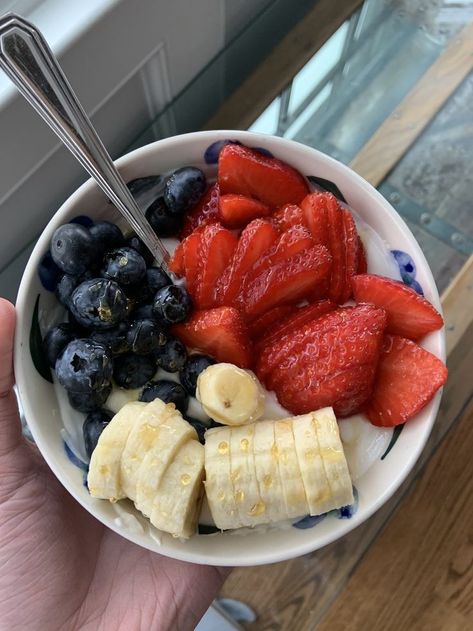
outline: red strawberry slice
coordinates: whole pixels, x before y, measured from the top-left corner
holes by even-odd
[[[210,355],[219,361],[232,363],[242,368],[247,368],[251,366],[252,354],[247,327],[239,311],[231,307],[219,307],[213,309],[194,312],[188,320],[183,323],[174,325],[171,330],[173,335],[177,337],[188,347]]]
[[[294,226],[300,225],[305,226],[307,225],[306,219],[303,211],[297,204],[286,204],[277,210],[273,215],[273,219],[277,228],[282,232]]]
[[[418,413],[433,397],[436,392],[446,381],[448,372],[446,367],[440,359],[411,341],[402,337],[387,335],[383,346],[372,396],[366,407],[366,414],[373,425],[381,426],[393,426],[406,422]]]
[[[358,255],[358,261],[357,274],[366,274],[368,269],[366,253],[364,245],[360,237],[358,235],[359,246]]]
[[[198,255],[199,261],[199,265],[196,283],[196,290],[193,296],[195,305],[199,309],[206,309],[216,305],[216,285],[218,279],[229,264],[232,258],[238,243],[237,237],[229,230],[217,223],[208,225],[202,230]]]
[[[178,276],[185,276],[184,251],[184,241],[181,241],[176,248],[174,252],[169,261],[169,270]]]
[[[355,301],[370,303],[386,310],[388,318],[387,332],[414,340],[418,340],[428,333],[440,329],[444,323],[442,317],[429,301],[417,294],[414,290],[400,282],[384,277],[372,274],[355,275],[352,280]]]
[[[197,282],[200,263],[200,257],[199,255],[202,236],[202,230],[197,230],[183,240],[179,247],[182,248],[183,256],[184,271],[187,284],[187,290],[194,299],[196,295]]]
[[[332,274],[330,282],[329,298],[339,304],[343,304],[347,290],[346,275],[346,264],[344,232],[344,223],[343,214],[336,198],[331,194],[329,199],[327,195],[327,210],[328,228],[329,250],[332,256],[333,263],[332,268]]]
[[[246,285],[243,294],[242,307],[248,318],[255,318],[277,305],[295,303],[307,297],[315,287],[329,275],[331,267],[331,258],[327,249],[323,246],[315,246],[279,262],[272,266],[263,270],[252,280]]]
[[[345,416],[359,411],[370,395],[381,348],[386,319],[384,311],[368,305],[363,305],[353,308],[340,308],[302,326],[299,330],[289,332],[265,348],[257,360],[256,373],[269,389],[274,389],[281,404],[295,414],[305,413],[331,404],[339,416]]]
[[[324,193],[311,193],[305,197],[301,203],[301,208],[304,214],[305,222],[309,229],[315,244],[319,244],[328,246],[329,242],[327,207],[328,200],[330,199],[330,194]]]
[[[269,335],[268,331],[273,330],[274,324],[280,322],[285,321],[290,314],[294,311],[294,307],[289,305],[281,305],[270,310],[248,323],[248,329],[250,337],[254,340],[258,339],[267,334]]]
[[[217,183],[211,185],[195,207],[189,211],[186,215],[183,227],[181,231],[181,238],[184,238],[191,234],[195,229],[202,225],[219,221],[218,220],[219,196],[219,188]]]
[[[269,220],[257,219],[249,223],[243,230],[231,262],[225,270],[217,283],[217,296],[219,304],[233,305],[242,285],[242,280],[246,274],[259,259],[266,250],[273,244],[277,237],[277,231]]]
[[[291,308],[291,314],[284,318],[274,318],[266,330],[258,341],[258,345],[262,347],[267,346],[279,340],[284,335],[298,330],[308,323],[337,308],[335,304],[329,300],[321,300],[296,309]]]
[[[270,207],[263,203],[255,199],[243,195],[233,194],[220,195],[219,206],[219,218],[223,225],[232,229],[244,227],[251,221],[257,218],[269,216],[272,213]]]
[[[218,180],[221,194],[235,193],[255,198],[272,207],[277,207],[289,203],[298,204],[309,191],[306,181],[300,173],[292,167],[277,158],[269,157],[247,147],[240,145],[228,144],[222,150],[219,157],[218,174]]]
[[[345,250],[345,270],[346,276],[344,284],[344,291],[340,299],[341,304],[345,303],[352,295],[352,290],[351,279],[357,273],[359,261],[359,238],[355,223],[350,211],[344,208],[341,209],[344,230],[343,230]]]

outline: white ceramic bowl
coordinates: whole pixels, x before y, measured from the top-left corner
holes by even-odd
[[[113,221],[119,218],[117,213],[93,181],[88,180],[58,210],[41,235],[24,272],[17,301],[18,321],[15,345],[15,370],[19,393],[29,427],[40,450],[51,469],[67,490],[92,514],[107,526],[139,545],[170,557],[202,564],[229,565],[252,565],[276,562],[314,551],[338,539],[367,519],[387,501],[407,476],[422,451],[435,419],[440,401],[440,393],[403,429],[386,458],[378,460],[356,483],[359,497],[358,508],[350,519],[341,519],[331,514],[312,527],[303,529],[290,526],[284,529],[261,532],[252,531],[243,535],[224,533],[197,535],[185,542],[158,532],[136,513],[131,503],[121,502],[113,505],[108,502],[91,498],[84,484],[84,472],[65,447],[62,435],[70,420],[68,407],[60,407],[53,385],[40,375],[33,362],[31,351],[35,354],[35,331],[30,337],[36,304],[37,320],[43,332],[57,319],[57,304],[54,294],[44,288],[38,274],[38,265],[48,249],[52,234],[57,227],[78,215],[87,215],[93,219],[107,218]],[[207,161],[215,162],[216,142],[227,139],[238,140],[250,146],[263,148],[289,163],[305,175],[313,175],[335,183],[350,205],[386,242],[391,249],[407,253],[398,255],[407,279],[414,284],[420,284],[426,297],[440,310],[440,303],[435,283],[422,251],[407,226],[393,208],[375,189],[347,167],[320,152],[295,142],[275,137],[238,131],[209,131],[178,136],[159,141],[134,151],[118,160],[117,165],[126,182],[137,177],[166,173],[180,166],[192,164],[211,171],[216,168]],[[424,339],[423,346],[440,358],[445,358],[444,335],[442,331],[431,334]]]

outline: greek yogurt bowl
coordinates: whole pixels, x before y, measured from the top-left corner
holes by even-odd
[[[18,322],[15,343],[15,371],[19,395],[31,433],[45,460],[64,487],[93,515],[108,527],[137,544],[164,555],[190,562],[215,565],[254,565],[281,561],[313,551],[335,541],[367,519],[390,498],[412,469],[424,446],[434,423],[441,397],[440,391],[409,424],[395,428],[376,428],[360,416],[342,420],[339,427],[355,490],[355,504],[322,516],[307,517],[271,525],[216,533],[204,501],[198,533],[187,540],[177,539],[156,529],[126,500],[114,503],[92,498],[85,484],[87,461],[82,438],[83,415],[71,408],[65,394],[51,376],[41,351],[41,338],[52,325],[61,321],[64,311],[51,290],[44,258],[55,229],[78,216],[85,216],[95,221],[105,219],[125,228],[124,220],[90,179],[72,195],[55,214],[40,237],[24,272],[17,300]],[[320,152],[289,140],[241,131],[210,131],[182,135],[152,143],[119,159],[116,164],[126,182],[145,176],[165,175],[182,166],[191,165],[201,168],[210,179],[215,176],[219,149],[226,140],[238,141],[250,147],[258,147],[287,162],[308,178],[314,187],[333,191],[352,208],[366,251],[369,272],[401,280],[422,293],[440,311],[439,296],[430,270],[421,249],[401,217],[376,190],[347,167]],[[423,347],[441,359],[445,359],[444,333],[442,329],[428,335],[420,342]],[[284,413],[272,396],[268,394],[266,418],[283,417]],[[128,399],[120,392],[113,392],[111,407],[116,412]],[[199,413],[197,401],[191,401],[194,416]],[[171,251],[178,242],[168,239],[167,245]]]

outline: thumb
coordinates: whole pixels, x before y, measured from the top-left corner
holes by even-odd
[[[19,419],[17,404],[13,389],[14,378],[13,369],[13,344],[15,325],[15,310],[12,304],[4,299],[0,298],[0,458],[13,450],[21,441],[21,425]]]

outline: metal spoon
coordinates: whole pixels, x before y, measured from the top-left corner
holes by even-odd
[[[12,13],[0,17],[0,66],[30,104],[47,123],[76,158],[97,183],[143,241],[164,270],[169,273],[167,264],[169,255],[162,242],[157,236],[132,196],[71,87],[58,62],[40,31],[33,24]]]

